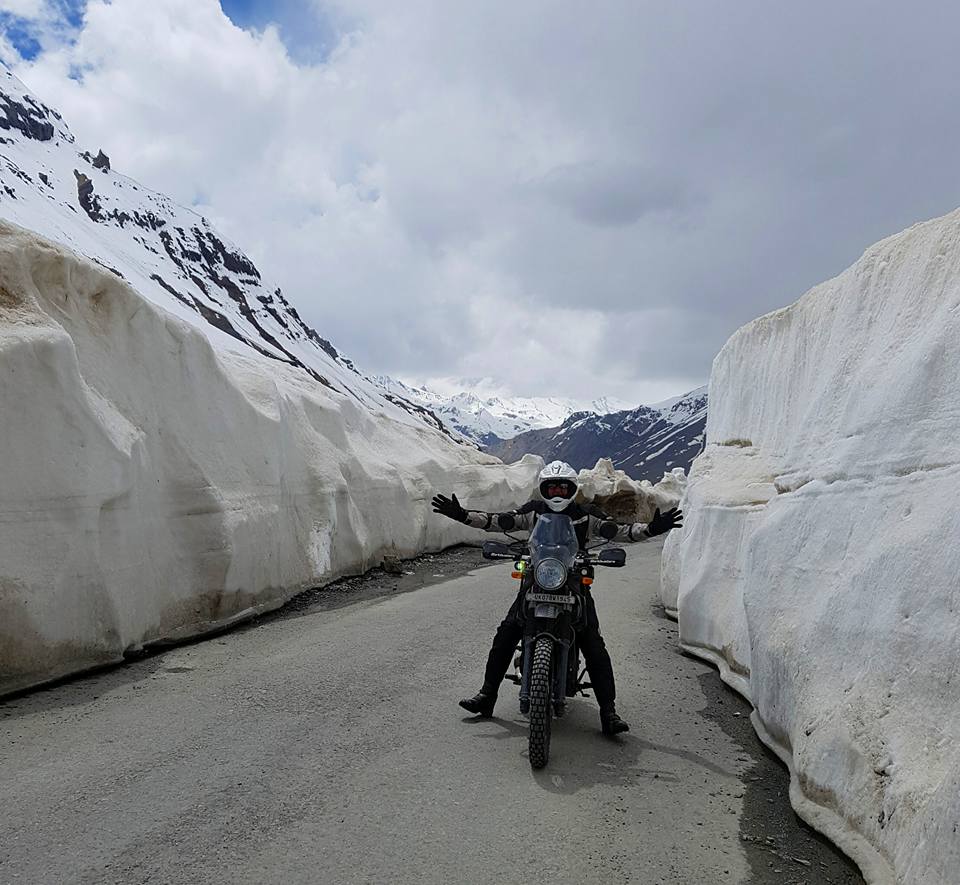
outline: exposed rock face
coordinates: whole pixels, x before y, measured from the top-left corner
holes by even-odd
[[[77,170],[73,170],[77,181],[78,200],[80,205],[84,210],[90,219],[97,222],[104,220],[99,202],[94,193],[94,185],[92,180],[87,176]]]
[[[53,123],[49,121],[48,117],[52,112],[29,96],[24,96],[19,101],[8,95],[0,94],[0,129],[11,131],[15,130],[25,137],[39,141],[49,141],[53,138],[55,129]]]
[[[91,162],[94,167],[103,171],[109,171],[111,167],[109,157],[100,149],[96,157]]]

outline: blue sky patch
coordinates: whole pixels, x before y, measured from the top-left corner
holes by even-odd
[[[83,19],[87,4],[86,0],[55,0],[54,5],[58,8],[59,16],[65,24],[72,29],[79,29],[83,23]]]
[[[342,23],[320,10],[308,0],[221,0],[221,6],[225,14],[240,28],[262,30],[270,24],[277,25],[282,40],[292,58],[301,64],[316,64],[326,61],[339,42],[342,31]]]
[[[31,22],[8,13],[0,12],[0,29],[23,60],[34,60],[39,54],[42,47],[36,36]],[[15,61],[14,58],[6,61]]]
[[[0,11],[0,30],[19,55],[22,60],[32,61],[44,50],[43,35],[39,21]],[[57,39],[69,41],[74,33],[82,26],[87,0],[52,0],[51,4],[53,15],[47,26]],[[11,63],[17,59],[10,59]]]
[[[303,64],[316,64],[326,61],[339,42],[344,29],[344,22],[336,16],[319,8],[309,0],[220,0],[224,13],[239,27],[261,31],[271,24],[276,25],[289,54],[297,62]],[[49,0],[54,14],[46,23],[47,33],[41,31],[40,22],[0,11],[0,29],[22,60],[31,61],[44,51],[45,38],[55,35],[57,40],[70,42],[82,26],[88,0]],[[19,59],[8,59],[13,63]]]

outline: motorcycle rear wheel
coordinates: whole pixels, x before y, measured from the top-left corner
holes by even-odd
[[[529,760],[532,768],[541,769],[548,763],[550,748],[552,708],[552,664],[553,640],[545,635],[536,640],[531,663],[529,725]]]

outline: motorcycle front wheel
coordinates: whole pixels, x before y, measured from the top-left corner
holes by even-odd
[[[548,762],[550,745],[552,709],[552,664],[553,640],[545,635],[536,640],[531,664],[530,683],[529,735],[529,760],[532,768],[541,770]]]

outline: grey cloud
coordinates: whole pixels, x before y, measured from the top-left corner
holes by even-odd
[[[531,185],[531,189],[570,211],[579,221],[600,227],[629,225],[650,214],[685,211],[692,201],[684,185],[670,179],[662,173],[636,165],[618,165],[595,162],[585,162],[556,168]]]
[[[876,239],[960,205],[960,168],[957,164],[960,6],[944,0],[896,4],[876,0],[651,4],[613,2],[449,4],[448,0],[347,0],[321,3],[355,23],[348,42],[312,67],[292,67],[265,46],[232,39],[230,58],[214,52],[179,72],[175,45],[165,57],[162,39],[131,46],[110,42],[109,18],[125,15],[135,41],[146,9],[138,0],[116,0],[89,19],[84,37],[22,76],[64,113],[89,147],[102,142],[121,169],[185,201],[202,192],[228,234],[248,250],[325,336],[368,368],[412,376],[488,374],[491,363],[513,368],[503,383],[524,392],[585,396],[612,393],[633,400],[628,390],[705,380],[716,351],[740,324],[799,297],[808,287],[839,272]],[[581,338],[585,364],[530,344],[558,311]],[[216,0],[179,1],[178,28],[188,28],[187,14]],[[230,35],[196,33],[195,52]],[[87,71],[82,85],[68,79],[71,64]]]

